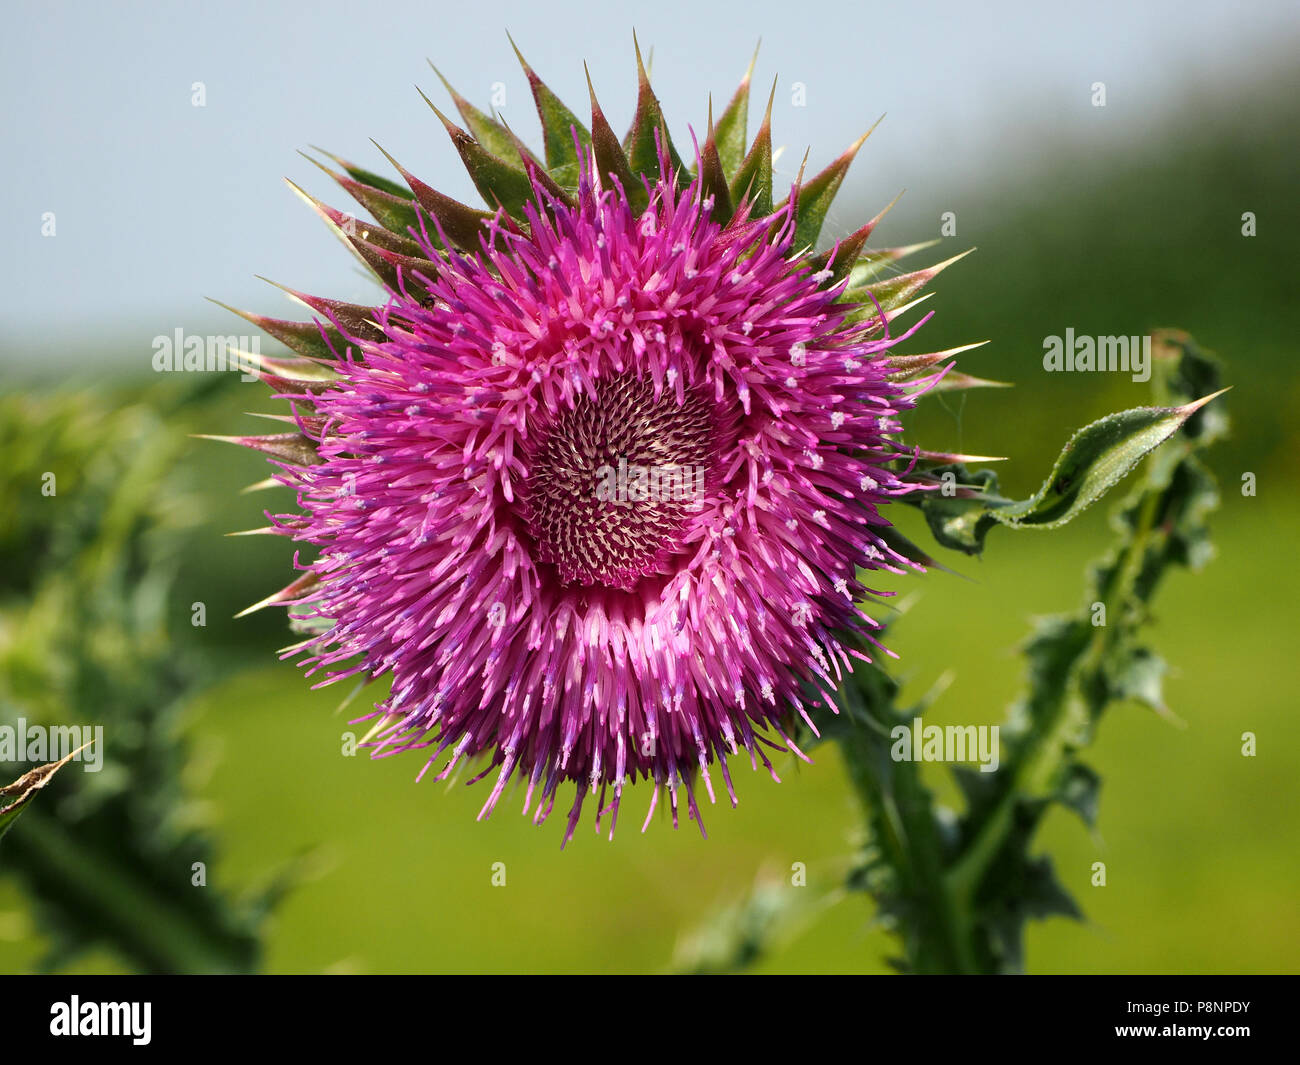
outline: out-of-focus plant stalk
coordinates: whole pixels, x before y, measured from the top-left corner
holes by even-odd
[[[914,762],[890,762],[883,756],[885,724],[908,717],[892,710],[896,686],[874,670],[858,690],[876,728],[851,730],[838,735],[873,832],[863,883],[897,924],[905,949],[904,967],[915,972],[1005,972],[1023,969],[1022,930],[1028,917],[1082,915],[1055,878],[1048,859],[1029,853],[1037,827],[1051,803],[1065,804],[1092,826],[1101,778],[1077,760],[1108,705],[1131,698],[1167,715],[1160,690],[1165,663],[1139,641],[1151,601],[1164,574],[1175,564],[1198,568],[1213,555],[1205,519],[1217,504],[1216,484],[1196,454],[1227,431],[1227,419],[1220,409],[1188,402],[1218,389],[1218,365],[1181,333],[1157,334],[1156,403],[1197,407],[1173,437],[1146,460],[1139,482],[1115,513],[1116,540],[1109,555],[1092,567],[1084,608],[1073,614],[1041,621],[1024,649],[1030,665],[1027,691],[1003,729],[1008,753],[997,772],[989,775],[957,771],[969,805],[960,820],[933,806]]]

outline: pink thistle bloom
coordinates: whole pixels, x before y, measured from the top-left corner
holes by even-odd
[[[365,715],[372,757],[420,749],[439,778],[473,759],[495,777],[480,816],[488,816],[513,778],[525,785],[524,812],[545,820],[564,781],[577,785],[564,839],[570,839],[589,793],[613,834],[625,785],[652,781],[649,819],[664,791],[676,825],[681,804],[698,823],[697,784],[715,801],[714,768],[735,804],[727,757],[741,752],[776,776],[767,749],[798,751],[791,735],[827,710],[855,659],[870,662],[878,626],[860,604],[879,593],[862,584],[863,571],[922,569],[930,558],[889,529],[881,505],[940,485],[930,467],[966,458],[901,445],[899,416],[967,350],[895,355],[892,327],[945,265],[891,274],[892,264],[923,246],[863,250],[881,215],[820,254],[812,253],[829,205],[863,139],[773,207],[770,109],[746,152],[748,73],[686,171],[672,143],[638,51],[637,112],[626,138],[615,136],[592,92],[590,133],[522,60],[544,129],[544,163],[498,122],[449,89],[468,130],[437,112],[491,213],[459,203],[395,165],[411,190],[331,155],[344,173],[326,170],[376,218],[365,224],[302,193],[384,284],[388,301],[378,309],[294,293],[317,317],[309,324],[238,312],[293,349],[299,358],[258,357],[258,375],[294,406],[294,432],[228,439],[271,455],[300,509],[266,527],[316,549],[297,580],[256,605],[293,604],[307,669],[327,682],[388,679],[390,692]],[[980,379],[949,374],[943,387],[977,387]]]
[[[855,323],[806,260],[793,256],[791,211],[718,225],[697,179],[681,189],[665,158],[663,180],[646,186],[650,205],[638,216],[621,187],[602,188],[589,163],[582,172],[575,206],[567,206],[538,186],[525,229],[495,224],[480,254],[442,256],[426,232],[419,240],[426,258],[443,261],[435,277],[409,276],[376,318],[385,340],[354,338],[339,381],[314,396],[315,416],[299,425],[319,443],[320,463],[284,469],[304,514],[281,518],[320,551],[309,615],[331,623],[308,662],[339,676],[391,674],[391,694],[371,713],[382,721],[374,742],[381,753],[432,748],[425,769],[447,756],[440,779],[464,759],[485,755],[496,778],[481,815],[490,813],[513,775],[527,779],[525,810],[544,820],[562,780],[578,785],[565,838],[570,838],[589,789],[615,823],[625,781],[646,778],[666,787],[676,824],[680,792],[697,822],[696,779],[715,797],[709,769],[716,762],[735,803],[726,757],[741,750],[773,771],[763,744],[792,748],[790,722],[833,688],[873,639],[857,571],[912,565],[881,539],[879,505],[915,487],[894,472],[896,416],[913,402],[881,355],[895,343],[873,318]]]

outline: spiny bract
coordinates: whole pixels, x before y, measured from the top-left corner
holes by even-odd
[[[578,785],[564,840],[571,836],[589,790],[613,829],[625,783],[652,780],[651,813],[664,786],[676,824],[680,794],[698,822],[695,786],[717,762],[734,805],[726,757],[740,749],[772,770],[763,746],[790,750],[793,721],[826,704],[845,671],[875,643],[859,570],[922,568],[927,559],[893,532],[879,506],[934,484],[925,464],[953,458],[902,446],[898,418],[923,390],[980,383],[947,370],[954,351],[896,357],[896,321],[940,268],[885,275],[910,248],[863,250],[878,217],[818,256],[812,252],[829,205],[862,141],[773,206],[770,107],[746,152],[749,74],[686,166],[670,138],[638,51],[639,93],[632,129],[619,141],[592,94],[590,129],[564,106],[521,58],[545,133],[540,160],[503,124],[449,90],[467,129],[438,114],[491,212],[459,204],[395,165],[409,189],[330,155],[342,172],[322,167],[375,217],[370,225],[304,195],[386,287],[386,302],[371,308],[290,292],[315,314],[307,324],[238,312],[294,350],[298,357],[259,357],[260,376],[293,406],[292,433],[230,439],[267,453],[281,470],[270,481],[295,488],[299,508],[266,528],[318,549],[297,580],[257,605],[292,604],[308,672],[391,680],[390,693],[368,713],[372,755],[424,748],[440,777],[477,755],[497,777],[482,812],[488,814],[515,773],[527,781],[524,809],[540,821],[551,812],[561,780]]]

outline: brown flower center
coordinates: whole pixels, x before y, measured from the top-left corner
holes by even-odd
[[[681,403],[666,382],[657,400],[651,378],[627,374],[599,379],[596,400],[585,393],[541,430],[529,455],[529,474],[521,500],[521,512],[541,560],[557,567],[562,582],[630,589],[644,576],[670,572],[669,559],[683,551],[682,535],[705,497],[709,466],[720,446],[720,419],[713,398],[699,389],[686,389]]]

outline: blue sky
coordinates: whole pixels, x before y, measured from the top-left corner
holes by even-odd
[[[936,216],[953,189],[1031,166],[1045,139],[1063,137],[1112,152],[1158,126],[1192,92],[1213,96],[1252,76],[1260,60],[1300,41],[1300,5],[1273,1],[1231,6],[1213,2],[957,3],[703,4],[657,0],[632,15],[614,4],[255,3],[82,3],[10,1],[0,65],[5,106],[0,121],[9,162],[0,181],[8,253],[0,261],[0,360],[9,365],[86,365],[87,344],[99,334],[147,363],[151,338],[179,327],[200,331],[234,325],[202,297],[292,316],[292,308],[255,273],[313,292],[363,300],[374,291],[330,235],[282,184],[287,176],[338,207],[352,205],[295,151],[314,143],[385,171],[372,136],[413,172],[462,200],[475,198],[445,135],[414,89],[418,83],[437,103],[446,99],[425,58],[481,107],[504,83],[506,120],[528,138],[537,132],[526,85],[505,36],[508,28],[534,67],[581,114],[585,106],[584,58],[614,126],[628,122],[634,105],[633,27],[653,54],[653,80],[674,129],[702,125],[708,93],[722,106],[762,37],[755,89],[778,79],[773,125],[787,179],[807,147],[814,169],[828,161],[883,113],[887,115],[850,174],[845,200],[878,205],[909,189],[892,223]],[[1107,107],[1093,107],[1091,86],[1106,83]],[[54,212],[56,236],[42,236],[44,213]],[[204,83],[205,107],[192,106],[194,82]],[[795,106],[794,82],[803,82],[807,106]],[[857,219],[831,217],[842,233]]]

